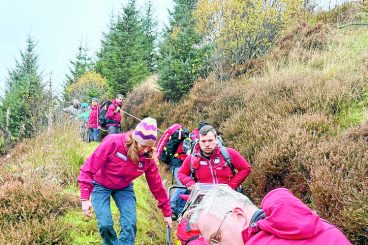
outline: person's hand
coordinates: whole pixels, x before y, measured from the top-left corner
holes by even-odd
[[[115,109],[115,113],[119,112],[120,111],[120,107],[118,107]]]
[[[192,191],[194,187],[194,183],[193,185],[187,187],[188,190],[191,191]]]
[[[92,209],[92,205],[90,200],[83,200],[82,203],[82,208],[83,214],[87,216],[88,217],[92,217],[91,211]]]
[[[169,228],[171,229],[172,227],[172,218],[170,217],[164,217],[164,221]]]

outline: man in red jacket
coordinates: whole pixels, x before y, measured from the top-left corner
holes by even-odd
[[[322,219],[312,210],[285,188],[279,188],[272,191],[266,195],[261,203],[261,209],[255,206],[246,196],[234,191],[226,186],[217,187],[209,191],[198,206],[194,209],[189,222],[196,225],[199,229],[205,240],[211,244],[240,245],[262,244],[283,245],[295,244],[300,245],[330,245],[335,244],[344,245],[351,244],[338,228]]]
[[[111,105],[108,108],[108,109],[106,113],[106,119],[107,127],[109,134],[117,134],[121,132],[121,110],[123,98],[123,95],[119,94],[118,94],[114,100],[113,100]]]
[[[209,125],[204,125],[199,131],[199,142],[195,147],[192,154],[185,159],[178,173],[178,177],[181,183],[191,190],[196,182],[202,183],[223,184],[228,184],[231,188],[236,189],[247,177],[251,173],[251,168],[247,161],[234,149],[226,147],[226,150],[229,156],[234,169],[234,171],[221,152],[221,146],[219,146],[216,139],[217,133],[213,127]]]

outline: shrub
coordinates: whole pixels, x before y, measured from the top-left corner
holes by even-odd
[[[87,72],[82,76],[74,83],[68,86],[66,89],[67,96],[70,98],[75,98],[81,101],[91,101],[91,98],[96,97],[100,98],[101,97],[106,97],[108,85],[107,87],[107,80],[101,76],[101,74],[91,71],[93,72]]]
[[[62,221],[54,217],[51,216],[46,219],[42,220],[35,219],[31,219],[24,222],[15,224],[11,223],[1,228],[0,239],[0,244],[25,244],[29,245],[44,244],[71,244],[70,237],[69,239],[68,234],[71,230],[71,227],[66,224]]]
[[[367,214],[368,210],[368,183],[367,176],[368,168],[366,163],[368,162],[368,145],[362,136],[357,138],[348,134],[341,137],[333,138],[321,142],[315,147],[306,152],[305,157],[305,163],[308,167],[311,174],[310,187],[312,205],[320,215],[342,228],[352,241],[361,244],[365,244],[368,242],[367,231],[368,218]]]
[[[322,12],[317,15],[317,20],[336,25],[340,25],[346,23],[352,22],[363,21],[364,19],[364,15],[363,13],[368,11],[364,8],[364,3],[360,3],[357,1],[350,3],[348,2],[336,7],[330,11],[326,12]]]
[[[77,196],[72,196],[64,193],[60,186],[34,175],[15,176],[11,174],[5,174],[3,173],[1,177],[0,190],[0,228],[2,232],[0,234],[0,244],[68,244],[68,234],[70,227],[56,217],[63,215],[69,209],[79,206],[79,201]]]
[[[4,182],[0,188],[0,200],[1,206],[0,215],[1,225],[5,225],[11,223],[18,223],[27,220],[36,219],[41,220],[53,215],[62,215],[68,208],[76,206],[78,199],[76,198],[62,193],[62,189],[58,186],[48,182],[47,180],[39,178],[40,177],[34,175],[32,176],[23,176],[16,178],[13,177]]]

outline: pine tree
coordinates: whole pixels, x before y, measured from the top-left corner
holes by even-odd
[[[160,49],[158,59],[159,84],[168,99],[174,101],[178,101],[184,94],[188,92],[200,75],[203,69],[203,62],[208,48],[201,46],[201,37],[194,31],[195,23],[191,15],[196,3],[194,0],[175,0],[175,6],[174,11],[170,13],[171,17],[170,26],[164,31],[163,40],[159,47]]]
[[[26,42],[26,48],[24,51],[20,51],[21,61],[16,61],[16,65],[14,69],[9,71],[9,76],[6,81],[5,95],[3,97],[0,109],[1,113],[0,117],[2,125],[6,125],[6,115],[9,110],[10,114],[9,130],[14,138],[30,137],[47,121],[45,115],[46,107],[45,92],[43,88],[42,75],[39,71],[38,58],[37,54],[35,53],[36,43],[29,35]]]
[[[156,54],[155,51],[156,47],[157,31],[156,26],[157,28],[157,21],[155,21],[153,14],[153,8],[152,1],[150,0],[146,3],[145,7],[145,11],[144,15],[142,19],[143,29],[144,27],[145,43],[145,47],[147,64],[149,68],[150,72],[154,72],[155,68],[155,58]]]
[[[136,9],[136,4],[135,0],[130,0],[127,6],[122,9],[122,13],[112,22],[109,32],[104,35],[104,39],[102,42],[102,48],[98,54],[99,60],[96,65],[96,70],[106,78],[107,78],[110,92],[113,96],[118,93],[125,94],[132,90],[134,86],[148,76],[149,72],[149,68],[147,62],[147,55],[145,41],[144,29],[140,19],[139,13]]]
[[[78,48],[78,52],[76,57],[74,61],[70,61],[71,66],[69,68],[69,74],[66,75],[66,79],[64,83],[64,100],[67,101],[70,99],[67,92],[67,88],[73,84],[82,76],[87,72],[92,70],[94,66],[93,59],[89,56],[89,52],[88,48],[81,43],[79,47]]]

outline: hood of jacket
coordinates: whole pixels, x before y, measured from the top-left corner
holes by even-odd
[[[300,200],[293,195],[290,191],[284,188],[278,188],[268,193],[262,201],[261,206],[266,215],[266,218],[257,222],[257,226],[262,230],[284,239],[289,239],[293,240],[298,239],[305,239],[313,237],[323,230],[323,222],[318,215]]]

